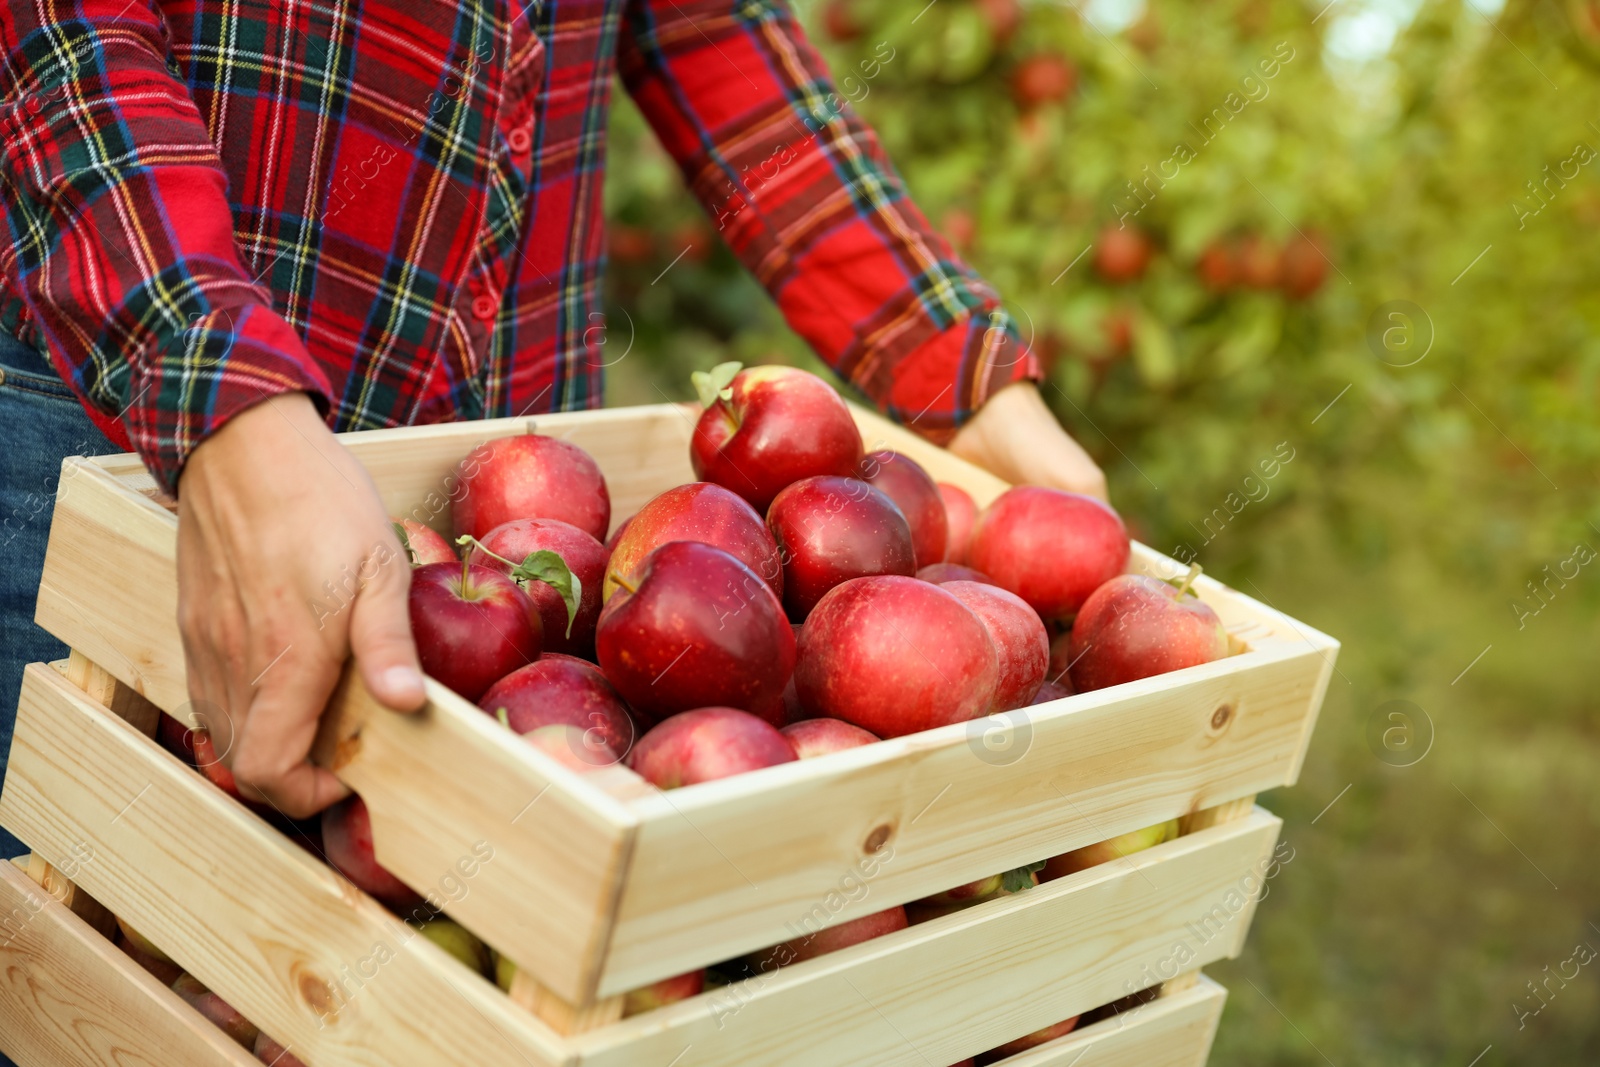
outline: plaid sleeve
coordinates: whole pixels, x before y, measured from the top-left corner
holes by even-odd
[[[855,116],[783,0],[628,0],[618,66],[627,87],[733,251],[773,296],[789,323],[828,363],[894,418],[936,440],[945,440],[995,391],[1019,379],[1040,377],[1040,369],[993,292],[930,226],[911,200],[873,132]],[[884,43],[875,62],[892,62],[894,49]]]
[[[194,101],[168,68],[161,24],[146,0],[0,0],[0,220],[7,238],[0,265],[21,293],[59,372],[92,409],[120,421],[128,439],[167,491],[174,492],[185,460],[199,442],[238,412],[273,394],[304,390],[325,406],[330,387],[291,327],[273,310],[239,260],[221,164]]]

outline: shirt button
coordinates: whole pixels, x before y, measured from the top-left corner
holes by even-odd
[[[508,139],[512,151],[520,155],[529,152],[531,148],[531,136],[527,128],[519,127],[511,132]]]
[[[471,307],[473,315],[481,320],[492,320],[498,312],[498,303],[492,298],[486,295],[480,295],[473,300]]]

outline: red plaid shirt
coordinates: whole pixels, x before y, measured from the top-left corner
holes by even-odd
[[[733,249],[816,352],[887,411],[935,437],[947,435],[999,387],[1038,372],[991,292],[928,226],[872,135],[834,92],[826,70],[781,0],[459,0],[0,0],[0,219],[9,237],[0,248],[0,326],[38,343],[108,433],[133,447],[170,491],[192,449],[231,416],[270,394],[305,390],[341,430],[589,407],[601,402],[603,230],[600,206],[612,72],[623,80]]]

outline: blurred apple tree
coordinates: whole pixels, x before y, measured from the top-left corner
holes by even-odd
[[[1066,426],[1100,461],[1137,536],[1168,552],[1190,550],[1217,575],[1347,642],[1303,782],[1272,801],[1306,860],[1263,911],[1237,983],[1218,1047],[1218,1063],[1465,1063],[1493,1042],[1493,1062],[1600,1063],[1600,976],[1572,984],[1527,1033],[1512,1008],[1527,981],[1598,935],[1581,920],[1600,890],[1600,869],[1563,845],[1600,833],[1591,766],[1600,753],[1590,678],[1600,572],[1549,580],[1580,542],[1600,550],[1600,417],[1600,4],[1593,0],[1089,0],[1080,7],[1009,0],[832,0],[801,11],[837,71],[848,70],[887,43],[896,58],[847,93],[879,132],[920,205],[999,291],[1051,371],[1045,393]],[[808,362],[809,356],[728,255],[629,105],[621,104],[612,131],[611,336],[633,347],[612,370],[613,403],[688,398],[688,372],[727,358]],[[1361,735],[1371,709],[1397,695],[1429,709],[1440,732],[1438,753],[1403,777],[1374,760]],[[1348,782],[1342,817],[1307,823]]]

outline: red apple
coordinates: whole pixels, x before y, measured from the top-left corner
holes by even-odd
[[[1072,688],[1059,682],[1047,680],[1043,683],[1030,701],[1029,706],[1039,705],[1074,695]],[[1067,680],[1063,677],[1062,682]]]
[[[619,577],[625,578],[635,573],[648,555],[662,545],[675,541],[695,541],[715,546],[734,556],[761,577],[777,596],[782,596],[784,581],[778,547],[759,514],[745,501],[727,489],[705,481],[678,486],[653,498],[630,521],[610,556],[602,597],[607,602],[616,592]]]
[[[650,229],[618,222],[610,224],[607,228],[608,257],[614,262],[624,266],[638,265],[649,261],[654,253],[654,240]]]
[[[161,746],[184,762],[192,766],[196,766],[195,741],[194,735],[196,731],[192,726],[168,714],[163,714],[160,718],[157,739]]]
[[[1041,54],[1028,57],[1018,64],[1012,75],[1012,95],[1018,106],[1026,111],[1044,104],[1062,101],[1073,92],[1077,79],[1077,70],[1063,58],[1053,55]]]
[[[1097,499],[1050,488],[1028,486],[1011,488],[994,501],[978,519],[968,560],[973,567],[991,576],[997,584],[1021,597],[1045,620],[1071,617],[1096,588],[1125,569],[1130,551],[1128,533],[1115,511]]]
[[[965,564],[972,532],[979,512],[973,499],[963,488],[947,483],[936,483],[945,508],[947,521],[947,538],[945,562]]]
[[[1073,663],[1070,674],[1076,691],[1085,692],[1210,662],[1229,655],[1228,635],[1214,610],[1184,589],[1145,575],[1120,575],[1101,586],[1083,605],[1073,625],[1070,647]]]
[[[203,729],[196,729],[189,732],[195,755],[195,765],[210,782],[257,814],[269,820],[279,816],[277,810],[271,805],[243,797],[232,772],[222,761],[221,757],[209,732]]]
[[[908,903],[905,908],[911,925],[917,925],[968,909],[991,900],[1021,892],[1038,884],[1037,871],[1023,868],[973,882],[946,893]]]
[[[948,522],[943,499],[937,485],[922,467],[910,458],[892,451],[882,450],[867,454],[860,464],[858,476],[887,495],[900,510],[910,526],[917,567],[932,565],[945,560],[948,537]]]
[[[783,720],[782,694],[796,662],[794,637],[777,598],[753,570],[722,549],[696,542],[674,541],[655,549],[604,604],[598,629],[597,652],[604,675],[646,724],[695,707],[727,706],[752,712],[776,724]]]
[[[262,1031],[256,1038],[253,1051],[257,1059],[274,1067],[305,1067],[303,1061],[288,1052],[286,1048],[275,1041]]]
[[[905,908],[898,906],[846,921],[777,945],[752,955],[749,959],[758,971],[765,973],[796,963],[802,962],[907,928],[908,924]]]
[[[763,366],[740,370],[738,363],[728,363],[695,378],[705,408],[696,425],[691,443],[691,462],[698,478],[732,489],[763,515],[781,489],[803,478],[822,475],[851,475],[862,455],[861,436],[844,401],[830,385],[808,372],[787,366]]]
[[[1061,630],[1051,638],[1049,663],[1047,669],[1047,678],[1054,683],[1070,687],[1069,669],[1072,662],[1070,626]]]
[[[593,732],[565,723],[556,723],[538,727],[522,735],[524,742],[553,758],[569,769],[579,773],[589,773],[621,762],[622,757]]]
[[[538,608],[517,582],[507,575],[484,566],[444,563],[418,567],[413,574],[409,595],[409,615],[422,670],[470,701],[477,701],[492,684],[518,668],[539,659],[543,644],[543,631]]]
[[[910,527],[902,512],[885,493],[858,479],[827,476],[805,479],[786,488],[773,503],[767,518],[780,549],[783,562],[784,605],[793,620],[804,620],[827,591],[850,579],[872,575],[914,575],[915,555]]]
[[[1179,836],[1179,824],[1177,818],[1166,822],[1126,833],[1049,859],[1039,876],[1041,882],[1051,881],[1150,848]]]
[[[674,715],[645,733],[628,757],[629,767],[661,789],[674,789],[797,760],[793,747],[774,726],[744,711],[725,707],[706,707]]]
[[[352,883],[398,913],[410,912],[421,906],[422,898],[376,860],[370,815],[359,795],[353,795],[323,812],[321,824],[326,860]]]
[[[1277,288],[1282,274],[1282,260],[1280,251],[1262,236],[1254,234],[1247,234],[1239,240],[1234,253],[1234,261],[1237,280],[1248,287],[1261,290]]]
[[[456,535],[468,534],[481,539],[497,526],[516,519],[549,518],[566,522],[600,539],[609,528],[610,502],[605,480],[593,457],[577,446],[552,437],[533,434],[490,441],[473,454],[462,478],[460,492],[453,505],[453,521]]]
[[[871,744],[881,740],[877,736],[861,728],[837,719],[827,718],[816,718],[800,721],[784,727],[781,731],[790,742],[800,759],[814,758],[853,748]]]
[[[1015,32],[1023,19],[1023,10],[1018,0],[977,0],[977,6],[989,25],[990,30],[997,42],[1005,43]]]
[[[409,553],[409,561],[414,567],[435,563],[458,562],[459,558],[451,545],[445,538],[430,527],[413,519],[403,518],[392,520],[405,534],[402,543]]]
[[[1004,1044],[977,1057],[975,1062],[980,1065],[995,1064],[1002,1060],[1066,1035],[1076,1027],[1079,1016],[1073,1017],[1051,1025]]]
[[[1227,242],[1219,240],[1211,243],[1203,250],[1196,264],[1196,270],[1203,284],[1210,290],[1217,293],[1225,292],[1234,286],[1236,279],[1236,269],[1233,250]]]
[[[1109,224],[1101,230],[1096,242],[1094,260],[1096,269],[1103,279],[1111,284],[1126,284],[1138,280],[1144,273],[1151,259],[1153,250],[1150,241],[1137,227]]]
[[[625,995],[623,1013],[625,1017],[642,1013],[698,995],[704,990],[706,971],[702,969],[661,980],[644,988],[632,990]]]
[[[1287,245],[1282,256],[1281,282],[1283,290],[1291,299],[1302,300],[1314,295],[1325,282],[1330,266],[1322,247],[1323,243],[1318,234],[1311,233],[1298,236]]]
[[[172,983],[171,989],[208,1020],[222,1030],[231,1039],[247,1049],[252,1049],[259,1032],[256,1026],[218,995],[212,992],[191,974],[183,973]]]
[[[593,751],[592,764],[603,765],[616,762],[616,753],[627,753],[635,737],[634,724],[620,696],[597,667],[583,660],[552,652],[502,678],[489,689],[478,702],[484,710],[497,717],[504,713],[504,722],[512,731],[525,736],[551,724],[567,724],[577,728],[585,739],[577,754],[583,756]]]
[[[851,0],[831,0],[824,11],[824,26],[827,36],[832,40],[838,42],[847,42],[859,38],[864,31],[859,19],[851,10]]]
[[[614,552],[617,544],[625,534],[633,518],[631,516],[619,523],[604,543],[608,556]]]
[[[580,583],[581,599],[575,616],[570,619],[563,595],[546,582],[535,581],[520,583],[540,613],[545,650],[588,658],[593,658],[594,634],[601,604],[602,588],[609,554],[598,540],[570,524],[548,518],[511,521],[493,529],[467,554],[470,564],[506,572],[535,552],[550,551],[558,555]]]
[[[958,599],[976,615],[986,628],[997,655],[998,677],[989,710],[1000,712],[1027,706],[1045,680],[1049,657],[1049,639],[1040,617],[1019,597],[997,586],[969,581],[946,582],[942,588]]]
[[[803,706],[815,714],[842,719],[887,739],[968,720],[986,712],[999,675],[996,651],[982,621],[945,588],[896,574],[853,579],[827,593],[811,614],[803,631],[795,674],[797,693]]]
[[[920,580],[940,585],[959,581],[976,582],[991,585],[997,584],[990,577],[968,566],[946,562],[942,562],[920,568],[916,573],[915,577]]]
[[[932,905],[963,904],[981,902],[1000,894],[1004,881],[1004,873],[1002,872],[961,885],[954,888],[922,899],[919,903]]]

